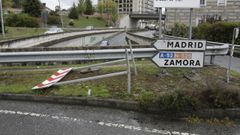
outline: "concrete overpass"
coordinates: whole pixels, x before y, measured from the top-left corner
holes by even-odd
[[[139,20],[159,20],[159,14],[157,13],[139,13],[133,12],[133,13],[122,15],[120,15],[119,26],[121,28],[137,28],[137,23],[138,25]],[[165,20],[166,16],[164,14],[162,17],[162,20]]]

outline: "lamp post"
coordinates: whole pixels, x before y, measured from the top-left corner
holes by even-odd
[[[61,21],[62,29],[64,27],[62,15],[61,9],[61,5],[60,0],[58,0],[59,4],[59,12]]]
[[[2,31],[2,35],[5,36],[4,24],[3,15],[3,11],[2,0],[0,0],[0,5],[1,19],[1,25]]]

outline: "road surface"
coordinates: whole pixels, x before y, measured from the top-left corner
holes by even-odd
[[[61,105],[42,103],[28,102],[6,101],[0,101],[0,134],[3,135],[153,135],[157,134],[162,135],[167,135],[171,133],[174,135],[180,135],[178,134],[187,135],[197,135],[195,134],[204,135],[239,135],[240,131],[240,126],[237,124],[233,127],[210,125],[205,123],[195,124],[187,123],[183,121],[179,120],[168,120],[155,115],[144,114],[128,111],[124,111],[112,109],[68,105]]]

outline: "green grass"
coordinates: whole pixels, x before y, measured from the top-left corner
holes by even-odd
[[[74,27],[80,28],[84,28],[88,26],[93,26],[94,28],[105,27],[106,27],[107,23],[106,21],[102,19],[97,17],[93,17],[89,16],[87,20],[87,17],[79,17],[79,19],[78,20],[74,20]],[[64,24],[67,25],[68,25],[71,19],[66,16],[64,18]]]
[[[47,29],[39,28],[31,28],[15,27],[6,27],[7,32],[6,33],[5,37],[4,38],[1,34],[0,39],[1,40],[13,39],[27,37],[35,36],[43,34],[46,30]]]
[[[153,102],[159,100],[159,97],[174,93],[183,91],[183,93],[191,93],[196,97],[194,94],[203,94],[210,95],[206,93],[213,90],[212,95],[217,99],[212,101],[222,101],[223,96],[217,96],[223,94],[214,92],[214,90],[232,92],[227,90],[231,88],[233,93],[237,91],[240,92],[239,82],[240,78],[240,74],[236,72],[232,72],[233,81],[228,85],[225,80],[226,74],[226,69],[218,67],[205,67],[201,69],[194,69],[201,76],[201,80],[195,81],[188,80],[185,76],[185,74],[189,74],[192,70],[179,68],[170,68],[166,69],[168,74],[162,74],[160,69],[150,61],[146,60],[142,61],[137,61],[138,76],[132,75],[132,94],[127,94],[127,77],[126,75],[98,80],[66,85],[51,88],[43,90],[38,90],[32,91],[31,88],[40,83],[46,79],[58,69],[54,70],[28,71],[4,71],[4,69],[12,68],[4,66],[0,72],[0,93],[16,93],[20,94],[24,93],[38,95],[67,96],[86,97],[89,89],[92,91],[92,96],[102,98],[111,98],[127,100],[132,100],[140,102],[144,107]],[[112,67],[105,67],[100,70],[99,71],[87,74],[82,74],[76,71],[72,72],[65,77],[63,81],[92,76],[127,70],[123,64]],[[180,96],[170,95],[163,103],[167,106],[176,98],[184,104],[175,104],[172,106],[176,106],[180,107],[185,105],[185,100],[187,105],[191,100],[187,98],[177,98],[183,96],[180,92]],[[232,99],[226,106],[231,104],[235,105]],[[216,102],[215,104],[226,105],[221,102]],[[23,68],[17,66],[13,69]],[[231,93],[229,97],[235,97]],[[71,67],[74,65],[67,65],[67,67]],[[192,97],[191,94],[185,97]],[[34,68],[34,66],[30,66],[30,68]],[[87,63],[80,65],[79,66],[85,65]],[[29,68],[27,65],[25,68]],[[46,67],[44,66],[39,69]]]

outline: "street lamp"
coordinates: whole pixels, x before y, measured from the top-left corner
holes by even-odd
[[[58,0],[59,4],[59,12],[61,21],[62,29],[64,27],[62,15],[61,10],[61,5],[60,0]]]
[[[3,15],[3,11],[2,0],[0,0],[0,5],[1,19],[1,23],[2,31],[2,35],[5,36],[4,24]]]

